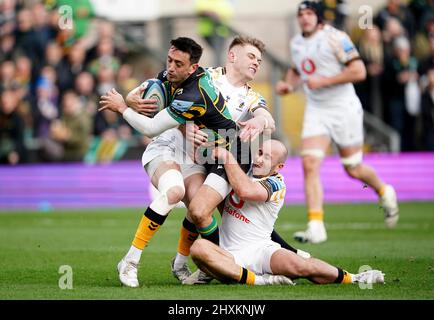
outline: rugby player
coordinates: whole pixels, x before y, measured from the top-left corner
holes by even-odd
[[[323,220],[324,215],[323,204],[323,190],[319,173],[321,163],[332,140],[337,146],[341,160],[347,174],[351,177],[359,180],[371,188],[378,194],[380,203],[384,211],[386,226],[391,227],[396,226],[399,216],[399,212],[396,193],[392,186],[383,182],[378,176],[373,168],[363,163],[363,110],[352,83],[366,79],[366,70],[357,50],[347,34],[328,25],[322,24],[321,17],[316,3],[312,1],[302,1],[298,7],[298,13],[297,17],[301,32],[293,38],[290,45],[292,62],[292,68],[288,70],[284,80],[277,83],[276,88],[277,94],[286,94],[291,92],[302,83],[307,100],[302,131],[301,152],[304,174],[305,192],[308,214],[308,224],[306,230],[294,234],[295,239],[303,242],[320,243],[326,241],[327,235]]]
[[[247,176],[239,166],[231,153],[221,148],[216,148],[213,153],[224,165],[230,183],[233,189],[224,204],[220,234],[220,247],[205,239],[197,239],[191,247],[191,255],[194,261],[202,271],[224,283],[243,283],[253,285],[292,284],[292,279],[305,278],[317,284],[340,283],[384,283],[384,274],[378,270],[371,270],[356,274],[352,274],[316,258],[304,258],[289,250],[281,248],[279,244],[271,240],[271,233],[283,203],[286,189],[283,176],[278,173],[283,167],[288,154],[287,150],[283,144],[276,140],[267,140],[260,148],[253,161],[252,177]],[[191,284],[197,283],[197,271],[182,283]]]

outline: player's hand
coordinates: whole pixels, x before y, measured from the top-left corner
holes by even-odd
[[[278,81],[276,84],[275,91],[276,89],[277,94],[282,95],[284,95],[290,93],[294,91],[293,87],[288,83],[284,81],[280,80],[282,81]]]
[[[217,161],[217,163],[222,164],[235,164],[236,162],[232,155],[227,149],[221,147],[217,147],[213,149],[212,157],[213,156]]]
[[[114,88],[105,94],[106,95],[101,96],[99,103],[100,107],[97,111],[109,110],[114,112],[118,112],[122,114],[127,108],[127,106],[121,94],[119,94]]]
[[[262,133],[264,129],[265,125],[265,123],[263,117],[255,117],[243,122],[239,122],[239,124],[243,127],[240,133],[240,138],[242,142],[252,141],[256,139],[260,133]]]
[[[185,126],[185,136],[188,141],[192,143],[196,148],[205,144],[208,140],[208,136],[205,132],[201,131],[199,127],[196,124],[188,123]]]
[[[127,95],[126,100],[127,105],[130,107],[135,111],[146,116],[152,116],[156,111],[157,113],[158,109],[157,100],[153,99],[142,99],[143,93],[146,88],[147,87],[141,86],[138,89],[133,91]]]
[[[316,77],[309,77],[306,81],[306,83],[309,89],[314,90],[320,89],[324,87],[328,86],[328,82],[326,77],[318,76]]]

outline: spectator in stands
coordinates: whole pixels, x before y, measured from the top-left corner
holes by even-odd
[[[424,31],[425,26],[427,18],[434,15],[434,0],[410,0],[408,4],[408,8],[412,14],[416,23],[416,27],[418,31]]]
[[[8,89],[1,92],[0,101],[0,163],[14,164],[26,162],[27,158],[27,151],[24,144],[24,124],[22,119],[17,110],[19,101],[16,94],[13,90]]]
[[[428,36],[429,46],[429,55],[424,59],[420,61],[418,69],[418,72],[421,77],[427,74],[428,70],[432,68],[434,68],[434,33],[430,33]]]
[[[386,5],[383,9],[382,8],[374,19],[374,23],[379,26],[380,29],[383,30],[385,29],[385,25],[387,21],[391,16],[399,20],[404,27],[409,37],[413,38],[416,30],[414,18],[410,10],[403,4],[401,0],[388,0]]]
[[[92,75],[88,72],[81,72],[77,77],[75,81],[75,92],[77,93],[79,101],[83,108],[92,118],[96,115],[97,111],[97,103],[99,99],[95,92],[95,81]]]
[[[432,65],[427,71],[427,75],[428,85],[424,91],[422,96],[421,109],[423,124],[423,141],[425,150],[434,151],[434,66]]]
[[[31,10],[33,21],[33,27],[35,34],[38,43],[41,48],[46,48],[50,42],[51,42],[55,39],[57,32],[57,28],[53,28],[50,24],[50,20],[49,12],[45,8],[45,6],[41,3],[36,3],[32,5]]]
[[[15,12],[16,4],[16,0],[4,0],[0,2],[0,37],[10,34],[12,34],[16,27],[16,10]]]
[[[68,69],[69,67],[65,60],[63,58],[63,52],[61,47],[58,43],[54,42],[50,42],[47,46],[45,52],[45,64],[49,66],[53,67],[57,75],[57,85],[59,89],[59,94],[62,95],[64,91],[68,90],[73,88],[73,84],[74,80],[71,75]]]
[[[135,88],[139,86],[139,81],[135,78],[133,76],[133,69],[131,65],[127,64],[122,64],[117,74],[116,79],[117,85],[118,83],[119,93],[120,93],[125,96],[131,91]]]
[[[50,134],[49,138],[52,144],[56,144],[59,151],[57,160],[68,161],[83,161],[83,160],[88,148],[91,136],[91,119],[89,114],[80,103],[78,97],[74,91],[67,91],[62,98],[62,115],[60,120],[53,121],[50,127]]]
[[[85,60],[86,56],[86,52],[84,48],[80,43],[75,43],[70,49],[67,55],[64,59],[66,69],[64,77],[68,80],[67,84],[65,81],[65,87],[69,88],[69,89],[74,87],[75,80],[78,75],[82,72],[86,70],[86,62]]]
[[[384,53],[384,60],[387,61],[393,58],[394,54],[394,42],[396,38],[403,37],[407,37],[407,33],[399,20],[393,17],[390,17],[386,20],[384,29],[382,32],[383,43]]]
[[[20,54],[25,55],[30,58],[33,64],[37,65],[41,64],[44,60],[44,49],[39,42],[35,32],[33,28],[33,19],[31,11],[27,9],[22,9],[18,12],[17,19],[17,27],[15,35],[16,41],[15,48]]]
[[[58,105],[58,90],[55,84],[55,70],[51,67],[48,66],[44,67],[40,77],[38,79],[36,85],[36,106],[33,108],[35,117],[35,137],[41,139],[41,155],[44,160],[52,161],[60,158],[58,150],[54,147],[52,149],[52,144],[48,141],[51,123],[58,118],[60,113]]]
[[[15,37],[11,34],[6,34],[2,36],[0,36],[0,61],[8,60],[13,59],[13,52],[15,44]]]
[[[360,99],[364,109],[374,114],[379,118],[383,118],[382,96],[380,88],[381,80],[384,68],[383,44],[380,30],[376,25],[373,28],[365,29],[358,46],[360,56],[364,62],[367,70],[367,76],[365,80],[359,83],[355,84],[355,88]]]
[[[116,73],[120,67],[120,63],[119,59],[115,56],[113,40],[105,38],[100,40],[97,47],[97,57],[89,63],[89,68],[90,72],[94,75],[99,75],[99,73],[101,68],[109,68],[112,72]]]
[[[347,7],[346,0],[319,0],[321,10],[322,12],[322,16],[325,22],[341,30],[345,30],[345,22],[347,14]]]
[[[7,61],[3,61],[0,65],[0,90],[11,90],[16,89],[19,85],[16,79],[15,75],[16,75],[14,62],[9,60],[5,60]]]
[[[428,17],[425,21],[424,27],[422,30],[418,30],[416,34],[415,38],[413,42],[414,53],[415,57],[419,60],[424,60],[428,58],[431,54],[430,45],[430,36],[434,34],[434,15]]]
[[[417,80],[418,76],[417,71],[418,64],[416,59],[410,53],[410,43],[408,39],[404,37],[395,38],[395,54],[393,58],[386,62],[384,76],[385,89],[386,115],[387,122],[401,135],[401,150],[408,151],[414,149],[415,125],[415,118],[408,112],[408,108],[406,96],[406,87],[413,81]]]
[[[198,32],[212,49],[215,57],[214,62],[214,66],[220,66],[224,64],[221,54],[224,43],[230,33],[228,27],[228,25],[234,13],[234,9],[231,0],[195,0],[195,9],[198,16]]]

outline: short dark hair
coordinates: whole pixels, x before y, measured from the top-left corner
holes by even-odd
[[[259,39],[247,36],[238,36],[233,39],[233,40],[229,46],[229,50],[230,50],[235,46],[239,45],[243,46],[247,45],[251,45],[257,48],[261,53],[262,55],[265,51],[265,44],[260,40]]]
[[[202,55],[203,50],[201,46],[196,42],[193,39],[185,37],[179,37],[176,39],[171,40],[170,44],[177,49],[190,55],[190,62],[193,63],[198,63]]]

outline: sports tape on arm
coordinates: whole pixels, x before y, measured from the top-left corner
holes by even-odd
[[[154,118],[149,118],[143,115],[139,114],[130,108],[127,108],[123,113],[123,118],[134,128],[138,131],[146,136],[151,138],[156,136],[160,134],[169,129],[177,127],[179,124],[168,112],[165,108],[157,114]]]

